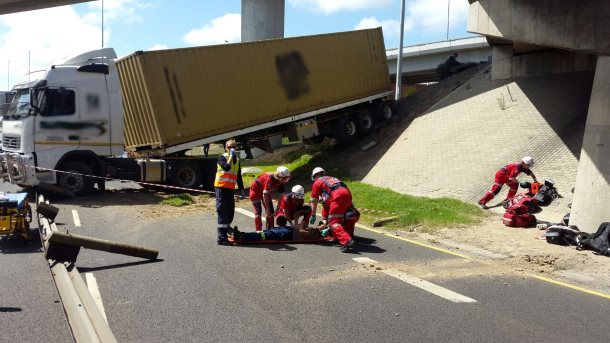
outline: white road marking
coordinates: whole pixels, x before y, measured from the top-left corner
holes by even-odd
[[[247,216],[251,218],[254,218],[255,216],[253,212],[240,208],[235,208],[235,211],[242,214]],[[263,222],[266,222],[266,218],[264,217],[261,218]]]
[[[78,227],[82,226],[81,225],[81,222],[77,211],[73,209],[72,212],[73,217],[75,226]]]
[[[478,301],[447,289],[427,281],[420,278],[409,275],[403,272],[392,270],[380,270],[384,273],[395,278],[426,291],[445,299],[457,303],[473,303]],[[376,261],[365,257],[359,257],[357,258],[353,258],[354,261],[362,263],[377,263]]]
[[[92,297],[103,316],[106,322],[107,323],[108,323],[103,304],[97,283],[95,278],[92,273],[86,273],[85,276],[88,289]]]

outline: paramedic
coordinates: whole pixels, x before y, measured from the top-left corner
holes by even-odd
[[[276,221],[279,220],[279,217],[283,217],[287,219],[289,225],[296,228],[300,226],[301,229],[306,228],[311,216],[311,207],[307,205],[304,205],[304,188],[300,185],[295,185],[290,193],[286,193],[279,199],[278,208],[276,214]],[[301,222],[298,221],[301,217],[303,218]]]
[[[272,192],[277,190],[281,195],[284,191],[284,185],[290,178],[290,172],[288,168],[283,166],[278,166],[275,172],[264,173],[259,176],[251,183],[249,197],[252,202],[254,209],[256,231],[262,231],[262,210],[265,209],[266,219],[266,227],[269,228],[273,227],[274,217],[274,211],[272,199]]]
[[[344,217],[346,213],[352,206],[352,197],[351,193],[345,184],[340,180],[334,177],[326,176],[324,169],[320,167],[317,167],[312,170],[311,178],[314,182],[312,188],[311,194],[312,214],[309,224],[314,224],[316,219],[316,213],[319,196],[324,199],[325,206],[328,206],[328,222],[330,230],[330,234],[339,241],[341,252],[348,252],[355,243],[350,234],[345,230],[344,223]]]
[[[516,193],[519,186],[519,182],[517,179],[518,175],[522,172],[532,177],[532,178],[537,183],[537,178],[531,169],[534,164],[533,158],[529,156],[523,157],[521,162],[510,164],[507,165],[496,172],[494,182],[490,191],[485,193],[478,203],[484,210],[489,208],[486,204],[491,200],[499,193],[503,185],[506,184],[509,186],[509,191],[506,197],[507,200],[513,197]]]

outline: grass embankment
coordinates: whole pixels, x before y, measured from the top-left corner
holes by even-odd
[[[334,157],[342,152],[327,146],[309,146],[303,145],[282,156],[282,163],[277,163],[277,157],[269,161],[263,159],[246,161],[242,161],[242,167],[252,167],[259,168],[263,172],[274,171],[280,164],[288,167],[291,171],[292,177],[288,184],[287,191],[295,184],[300,184],[304,186],[307,192],[305,199],[309,199],[312,182],[310,178],[310,171],[317,166],[323,166],[329,175],[336,176],[345,182],[351,190],[355,206],[361,209],[361,222],[371,225],[375,221],[381,218],[393,216],[398,216],[397,220],[385,224],[386,228],[426,231],[442,227],[461,227],[478,223],[485,213],[476,206],[452,198],[429,198],[412,196],[398,193],[389,189],[382,188],[349,179],[347,167],[337,163]],[[258,174],[244,174],[244,183],[247,187]],[[383,211],[392,213],[383,213],[371,212],[365,210]]]

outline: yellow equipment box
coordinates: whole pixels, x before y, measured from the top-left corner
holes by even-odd
[[[27,243],[30,239],[29,223],[31,222],[32,216],[31,208],[27,200],[27,193],[17,193],[15,194],[8,194],[0,195],[0,235],[9,235],[18,232]]]

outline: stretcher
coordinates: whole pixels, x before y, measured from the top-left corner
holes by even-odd
[[[32,218],[32,213],[31,208],[27,199],[27,193],[15,193],[13,194],[0,194],[0,235],[4,235],[19,234],[24,241],[26,243],[30,241],[31,236],[29,228]]]
[[[228,242],[233,245],[258,244],[306,244],[325,243],[329,243],[337,241],[331,236],[316,238],[305,239],[293,240],[265,240],[249,241],[235,240],[230,235],[228,238]]]

